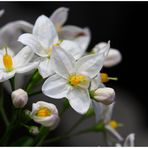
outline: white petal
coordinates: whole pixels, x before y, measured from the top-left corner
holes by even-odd
[[[5,10],[0,10],[0,17],[4,14]]]
[[[100,76],[100,72],[96,77],[91,80],[91,85],[90,90],[95,90],[101,86]]]
[[[38,69],[40,74],[43,78],[48,78],[46,77],[50,76],[54,74],[54,70],[53,72],[52,67],[50,59],[46,58],[44,60],[40,62]]]
[[[19,41],[23,44],[28,46],[31,47],[32,50],[38,55],[42,57],[47,57],[48,55],[46,51],[41,45],[39,41],[35,38],[36,37],[31,34],[27,33],[24,33],[26,34],[22,34],[19,38],[18,41]]]
[[[75,59],[79,59],[84,53],[84,51],[78,46],[79,45],[75,43],[75,42],[67,40],[64,40],[60,45],[65,51],[72,55]]]
[[[96,53],[98,54],[93,54],[86,56],[83,57],[78,60],[76,64],[77,72],[88,76],[91,78],[95,77],[99,72],[101,69],[103,65],[104,59],[105,58],[103,54],[100,54]]]
[[[13,63],[14,61],[13,65],[14,63],[15,68],[19,67],[23,65],[26,65],[33,57],[34,53],[30,47],[27,46],[25,47],[13,58]]]
[[[53,70],[58,74],[65,78],[66,78],[70,75],[68,74],[71,74],[75,72],[74,58],[71,55],[66,52],[60,47],[55,47],[53,50],[51,57],[51,61],[53,66]]]
[[[68,93],[67,97],[72,108],[77,112],[81,114],[85,114],[88,110],[90,106],[91,101],[87,90],[80,88],[72,88]]]
[[[106,58],[104,62],[104,66],[107,67],[111,67],[116,65],[119,64],[122,59],[122,56],[119,50],[115,49],[113,49],[111,48],[109,52],[107,57]]]
[[[23,47],[21,43],[17,41],[18,37],[23,33],[27,33],[25,32],[29,33],[32,32],[33,25],[25,21],[19,20],[18,21],[14,21],[7,24],[3,26],[0,30],[0,45],[3,45],[4,43],[9,47],[16,53]]]
[[[58,99],[62,98],[67,96],[67,93],[69,89],[69,85],[67,85],[67,81],[61,77],[56,74],[52,76],[47,79],[44,83],[42,87],[42,90],[43,92],[46,96]]]
[[[0,82],[3,82],[11,78],[15,75],[15,71],[8,72],[4,72],[0,71]]]
[[[43,15],[42,15],[38,17],[35,23],[33,30],[33,34],[38,40],[44,48],[48,48],[52,45],[58,42],[58,36],[55,28],[54,25],[49,18]]]
[[[31,62],[33,63],[28,63],[28,64],[21,67],[16,68],[16,73],[25,73],[30,71],[38,67],[39,62]]]
[[[64,26],[59,34],[61,39],[65,39],[75,41],[78,45],[79,43],[79,45],[84,52],[87,48],[90,42],[91,36],[90,30],[87,28],[81,28],[76,26],[70,25],[66,25],[68,26]]]
[[[93,51],[101,54],[101,53],[104,54],[105,58],[107,56],[110,48],[110,41],[107,42],[109,43],[102,42],[98,44],[94,47]]]
[[[105,127],[109,132],[111,134],[114,136],[115,136],[115,139],[116,137],[119,141],[123,141],[123,139],[121,135],[114,129],[110,126],[108,125],[105,126]]]
[[[51,21],[53,22],[56,27],[56,29],[61,29],[58,27],[62,27],[62,26],[66,21],[68,17],[68,10],[70,9],[63,7],[59,7],[61,8],[56,9],[52,14],[50,17]]]
[[[132,134],[129,134],[125,140],[124,145],[126,147],[134,147],[135,134],[134,133],[130,133]]]

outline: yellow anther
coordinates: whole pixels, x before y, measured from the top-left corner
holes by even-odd
[[[53,49],[51,46],[48,51],[48,56],[49,58],[51,54]]]
[[[115,81],[119,79],[115,77],[109,77],[107,73],[100,73],[101,82],[104,83],[108,82],[110,80],[115,80]]]
[[[5,48],[6,52],[3,56],[3,63],[7,72],[11,71],[13,68],[13,64],[12,57],[8,54],[7,49],[8,48]]]
[[[41,117],[46,117],[51,115],[52,114],[50,110],[48,108],[44,107],[42,108],[41,108],[37,111],[36,116]]]
[[[118,127],[118,123],[114,120],[110,120],[108,124],[114,129],[116,129]]]
[[[87,81],[87,77],[83,75],[73,74],[75,75],[70,75],[68,79],[69,84],[73,86],[77,86],[82,83],[85,83]]]

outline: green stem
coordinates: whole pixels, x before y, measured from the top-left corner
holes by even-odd
[[[15,89],[15,76],[13,77],[10,79],[9,79],[12,91],[16,90]]]
[[[3,96],[3,89],[1,83],[0,86],[0,112],[2,119],[3,117],[4,122],[7,127],[9,126],[9,122],[6,114],[4,109]]]
[[[45,127],[41,126],[40,131],[40,133],[35,140],[35,146],[41,146],[49,132],[49,131],[50,130]]]
[[[29,93],[29,97],[37,95],[42,93],[42,91],[39,91],[35,92]]]

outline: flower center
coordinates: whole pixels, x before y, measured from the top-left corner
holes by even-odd
[[[107,73],[100,73],[101,82],[104,83],[108,82],[110,80],[115,80],[115,81],[119,79],[115,77],[109,77]]]
[[[36,116],[41,117],[46,117],[51,115],[52,113],[48,108],[44,107],[41,108],[37,111]]]
[[[114,120],[110,120],[109,123],[110,126],[114,129],[116,129],[118,127],[118,123]]]
[[[3,56],[3,63],[7,72],[8,72],[12,71],[13,67],[13,63],[12,58],[9,54],[8,55],[7,48],[5,48],[6,52]]]
[[[87,82],[87,77],[83,75],[75,74],[74,75],[70,75],[68,79],[69,84],[73,86],[78,86],[79,84]]]

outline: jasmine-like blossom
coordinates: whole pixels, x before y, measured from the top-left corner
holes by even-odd
[[[49,18],[43,15],[39,17],[38,18],[36,21],[35,25],[34,25],[32,34],[27,33],[20,36],[18,40],[24,44],[32,48],[37,55],[41,57],[41,61],[39,66],[38,69],[43,78],[45,78],[53,74],[55,72],[52,70],[53,66],[51,65],[50,58],[51,54],[52,56],[53,47],[60,45],[62,48],[71,54],[77,59],[82,56],[83,53],[78,45],[71,41],[65,40],[61,42],[59,39],[58,35],[54,26],[54,25]]]
[[[58,124],[60,119],[59,118],[58,111],[55,105],[53,104],[42,101],[38,101],[37,103],[33,103],[32,108],[32,112],[30,114],[32,119],[36,122],[46,127],[49,127],[50,129],[54,129],[56,128]]]
[[[135,135],[136,134],[132,133],[128,135],[125,140],[123,144],[124,147],[134,147],[135,145],[135,141],[134,143],[135,139]],[[116,147],[122,147],[122,144],[118,143],[116,143]]]
[[[104,65],[106,67],[111,67],[116,65],[120,63],[122,59],[122,56],[119,50],[111,48],[109,51],[108,55],[105,60]],[[93,52],[96,52],[94,53],[98,52],[102,52],[103,51],[105,46],[106,46],[107,43],[103,42],[102,42],[98,44],[93,48]]]
[[[91,102],[90,96],[89,95],[88,88],[90,84],[91,79],[93,78],[98,74],[102,67],[105,56],[105,52],[100,54],[93,54],[80,58],[77,62],[69,53],[65,52],[60,46],[54,49],[51,57],[51,61],[55,72],[56,72],[56,74],[48,78],[43,85],[42,88],[43,93],[48,96],[54,98],[59,99],[65,97],[68,99],[71,106],[74,110],[81,114],[83,114],[87,112],[90,106]],[[109,50],[109,44],[107,49],[105,50]]]
[[[89,28],[81,28],[77,26],[73,25],[64,25],[67,20],[68,16],[69,9],[64,7],[59,7],[61,8],[56,9],[50,17],[51,20],[54,24],[59,35],[59,38],[65,40],[71,40],[79,45],[80,47],[83,52],[84,54],[84,52],[87,48],[90,42],[91,36],[91,34]]]
[[[26,46],[26,47],[23,48],[19,53],[14,56],[13,56],[12,52],[8,52],[11,51],[6,49],[1,49],[0,52],[0,82],[3,82],[11,78],[16,74],[14,73],[24,73],[29,71],[37,67],[38,65],[38,61],[30,62],[30,61],[32,58],[34,54],[30,48]]]
[[[11,95],[13,105],[17,108],[22,108],[27,104],[28,100],[28,95],[26,91],[25,93],[25,91],[21,89],[16,89],[18,90],[13,91]]]
[[[96,121],[99,122],[105,123],[104,124],[105,128],[107,132],[107,137],[109,142],[111,138],[114,137],[119,141],[123,141],[123,140],[122,136],[118,133],[116,129],[119,127],[120,127],[121,123],[120,125],[117,121],[113,120],[112,119],[112,110],[113,112],[114,103],[113,103],[109,105],[104,105],[104,104],[93,101],[93,103],[92,103],[96,116]]]

